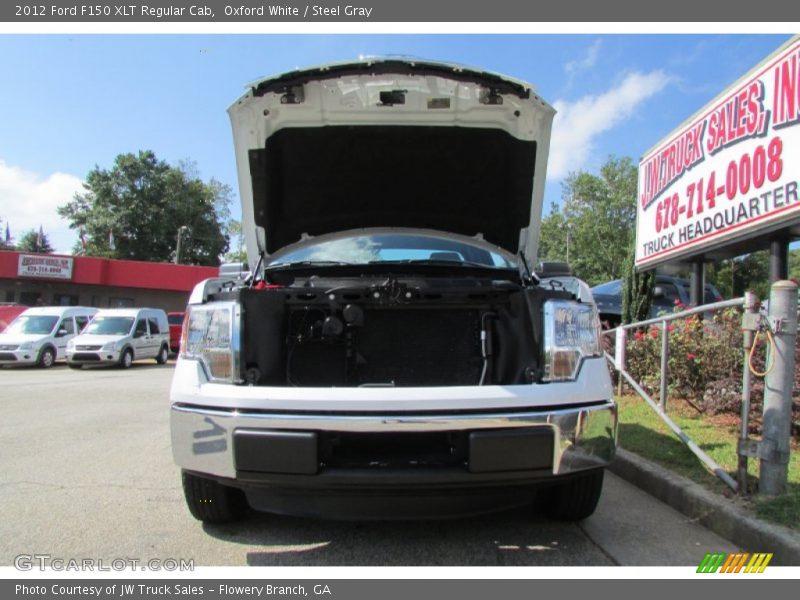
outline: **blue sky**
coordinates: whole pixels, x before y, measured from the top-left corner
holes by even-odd
[[[298,67],[374,54],[403,54],[475,65],[532,82],[542,96],[559,110],[554,127],[545,202],[560,200],[561,181],[568,172],[580,169],[595,172],[610,154],[638,158],[646,150],[787,39],[789,35],[500,35],[0,35],[0,221],[9,223],[13,237],[41,224],[58,251],[69,251],[78,237],[55,213],[55,207],[69,200],[93,166],[110,167],[117,154],[149,148],[166,161],[194,160],[204,180],[213,177],[234,187],[234,216],[238,216],[238,193],[227,108],[253,79]]]

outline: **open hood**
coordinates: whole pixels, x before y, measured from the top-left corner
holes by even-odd
[[[535,263],[547,158],[554,110],[534,93],[530,85],[506,77],[454,65],[393,58],[338,64],[292,72],[257,82],[229,110],[233,128],[248,259],[253,266],[261,255],[268,255],[303,238],[359,228],[418,228],[480,237],[515,254],[522,249],[531,267]]]

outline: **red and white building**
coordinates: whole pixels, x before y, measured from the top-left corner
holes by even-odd
[[[218,268],[77,256],[49,254],[36,254],[13,251],[0,251],[0,302],[14,302],[26,305],[77,305],[103,308],[116,307],[146,307],[161,308],[167,311],[183,311],[194,284],[218,274]]]

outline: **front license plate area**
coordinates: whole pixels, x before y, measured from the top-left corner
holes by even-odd
[[[552,469],[554,448],[554,432],[550,427],[528,428],[471,432],[469,436],[469,451],[468,470],[473,473],[479,473]]]

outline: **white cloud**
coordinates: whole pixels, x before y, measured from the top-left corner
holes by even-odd
[[[548,172],[548,178],[561,179],[570,172],[582,168],[593,151],[596,138],[631,116],[644,101],[661,91],[671,82],[671,77],[662,71],[658,70],[645,74],[634,72],[627,75],[618,86],[596,96],[586,96],[574,102],[558,100],[553,104],[558,112],[554,121]]]
[[[567,74],[572,75],[578,71],[591,68],[596,64],[602,43],[602,39],[597,39],[586,51],[585,55],[581,58],[568,62],[565,66],[565,70]]]
[[[9,224],[12,236],[18,240],[30,229],[38,230],[41,225],[56,252],[69,252],[77,239],[76,231],[69,229],[68,223],[57,214],[56,208],[71,200],[75,192],[82,190],[82,180],[74,175],[57,172],[45,176],[8,164],[0,159],[0,220],[2,220],[2,232],[4,236],[6,223]]]

